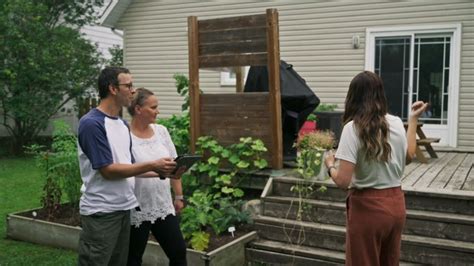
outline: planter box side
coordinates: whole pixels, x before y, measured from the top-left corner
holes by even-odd
[[[206,256],[210,262],[209,265],[212,266],[223,266],[221,265],[230,266],[240,266],[246,264],[246,251],[245,249],[247,244],[258,237],[257,232],[253,231],[231,242],[220,248],[210,252]]]
[[[73,250],[77,250],[80,231],[82,230],[78,227],[74,227],[33,219],[13,214],[9,214],[7,217],[7,237],[12,239],[61,248]]]
[[[81,228],[64,225],[30,218],[18,215],[17,214],[22,212],[12,213],[7,215],[7,238],[38,244],[77,251]],[[247,243],[257,238],[257,233],[253,231],[209,253],[200,252],[192,249],[187,249],[187,259],[188,265],[198,266],[211,265],[240,266],[245,264],[245,247]],[[168,265],[168,260],[166,255],[157,242],[149,241],[144,254],[143,261],[143,265]]]

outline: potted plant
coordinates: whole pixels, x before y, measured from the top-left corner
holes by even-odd
[[[311,113],[312,114],[309,114],[300,130],[298,135],[303,135],[316,130],[317,128],[316,120],[317,118],[315,114]]]
[[[330,131],[317,130],[300,136],[295,144],[298,150],[297,163],[297,171],[302,177],[306,179],[310,179],[314,177],[319,177],[324,176],[324,171],[320,171],[323,167],[324,153],[329,150],[333,148],[334,144],[334,133]],[[319,174],[322,173],[323,175]]]
[[[296,171],[303,179],[291,186],[290,191],[294,194],[297,199],[294,203],[296,207],[296,221],[303,221],[304,212],[311,213],[312,205],[306,201],[313,193],[318,192],[323,193],[326,191],[326,187],[312,181],[315,179],[322,180],[328,178],[323,170],[323,162],[326,151],[333,148],[334,142],[334,134],[329,131],[318,130],[299,135],[295,146],[298,150],[297,155],[297,167]],[[289,236],[293,230],[301,230],[302,234],[298,234],[296,241],[294,241],[290,238],[287,240],[291,243],[300,246],[305,240],[304,235],[304,226],[300,224],[299,229],[291,227],[291,231],[284,228],[285,231],[285,235]],[[288,211],[293,207],[293,202]]]

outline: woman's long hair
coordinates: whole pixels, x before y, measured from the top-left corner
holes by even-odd
[[[345,104],[345,111],[343,117],[344,124],[352,120],[355,126],[362,144],[363,152],[365,159],[388,162],[391,152],[391,147],[388,142],[389,132],[389,126],[385,118],[388,111],[387,100],[384,92],[383,83],[380,77],[374,73],[369,71],[364,71],[355,76],[351,81]]]

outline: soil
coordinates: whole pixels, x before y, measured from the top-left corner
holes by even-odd
[[[21,216],[62,224],[72,226],[80,226],[80,216],[78,210],[74,210],[69,204],[62,204],[58,209],[56,213],[52,218],[48,219],[48,213],[43,209],[39,209],[32,211],[25,212],[18,214]],[[208,249],[206,251],[208,252],[218,248],[234,240],[239,237],[244,235],[254,230],[252,224],[246,224],[235,229],[237,229],[234,233],[234,237],[229,233],[225,233],[217,237],[212,231],[208,231],[211,235]],[[151,234],[150,235],[150,240],[156,241]],[[188,245],[189,249],[190,247],[189,243]]]

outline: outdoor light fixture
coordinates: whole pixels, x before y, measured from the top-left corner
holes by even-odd
[[[352,45],[354,49],[358,49],[360,46],[360,36],[358,34],[354,34],[352,38]]]

